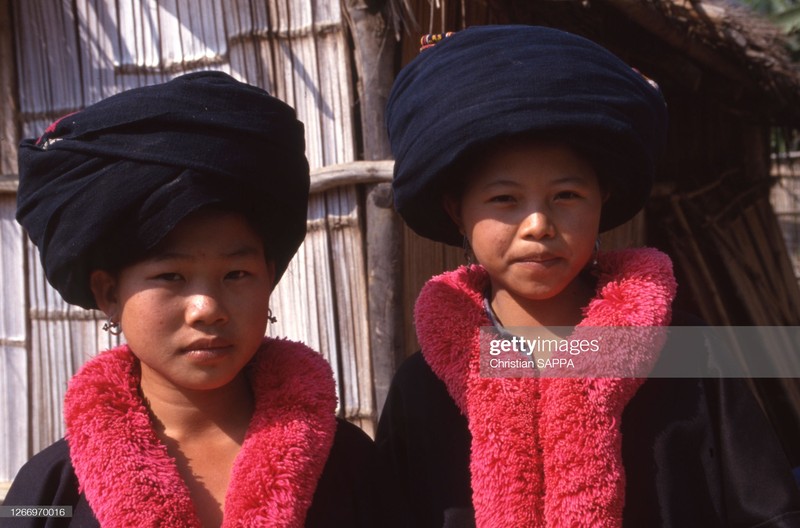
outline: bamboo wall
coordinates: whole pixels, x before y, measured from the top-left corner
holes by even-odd
[[[24,269],[25,261],[21,229],[14,219],[17,164],[16,159],[16,149],[17,137],[15,123],[16,104],[14,96],[13,40],[9,28],[11,24],[7,0],[0,0],[0,249],[0,277],[0,300],[3,304],[0,308],[0,425],[0,495],[4,495],[4,481],[8,481],[15,470],[28,458],[29,416],[26,395],[28,386],[27,372],[28,358],[26,346],[26,326],[24,292]]]
[[[0,195],[0,241],[2,245],[0,307],[0,423],[5,424],[0,435],[0,482],[10,480],[24,460],[63,435],[61,404],[67,380],[83,362],[98,351],[114,344],[101,329],[102,314],[67,306],[45,281],[36,252],[13,219],[16,172],[16,147],[19,137],[37,137],[52,120],[128,88],[160,82],[190,70],[217,69],[265,89],[294,107],[306,127],[307,153],[315,182],[323,168],[353,161],[356,153],[353,110],[354,100],[350,53],[339,3],[325,0],[41,0],[0,0],[0,83],[3,87],[0,117],[3,126],[16,123],[0,145],[0,159],[6,194]],[[363,182],[312,184],[307,238],[273,295],[271,306],[279,321],[268,332],[298,340],[322,352],[334,368],[339,393],[339,413],[372,434],[376,413],[372,384],[368,327],[363,209]]]
[[[774,209],[785,240],[795,275],[800,283],[800,152],[795,152],[785,156],[781,156],[776,159],[772,174],[774,181],[770,197],[770,201]]]

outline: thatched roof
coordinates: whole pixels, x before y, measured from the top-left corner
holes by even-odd
[[[793,114],[791,119],[797,124],[800,117],[800,65],[791,62],[786,42],[778,28],[740,4],[729,0],[710,0],[706,1],[678,0],[669,1],[657,0],[607,0],[608,3],[627,15],[644,28],[702,66],[733,82],[740,84],[742,98],[746,94],[761,91],[764,109],[773,119],[780,120],[786,114]]]
[[[427,32],[428,26],[418,20],[436,18],[431,26],[436,32],[444,25],[450,30],[478,23],[524,23],[548,25],[582,34],[603,44],[662,83],[675,84],[684,89],[712,94],[744,116],[759,122],[768,121],[779,125],[800,126],[800,65],[792,62],[783,36],[779,28],[734,0],[491,0],[478,1],[457,0],[384,0],[396,22],[400,19],[409,33]]]

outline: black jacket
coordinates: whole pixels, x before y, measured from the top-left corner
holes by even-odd
[[[626,474],[626,497],[623,523],[627,527],[789,527],[800,526],[800,499],[785,456],[768,423],[742,379],[648,379],[629,403],[623,414],[623,458]],[[385,508],[392,510],[400,525],[418,528],[473,526],[469,465],[471,439],[466,420],[448,393],[444,383],[436,377],[419,352],[404,362],[396,375],[381,418],[376,439],[378,454],[387,489]]]

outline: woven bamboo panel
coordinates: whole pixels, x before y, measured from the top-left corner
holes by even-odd
[[[359,225],[357,195],[353,187],[332,190],[326,193],[328,231],[331,236],[331,250],[330,255],[337,295],[338,332],[341,355],[341,384],[345,389],[342,397],[345,417],[354,421],[369,433],[373,434],[375,414],[371,381],[372,377],[367,319],[367,300],[365,263],[362,251],[363,243]]]
[[[777,178],[777,183],[772,187],[770,199],[782,232],[792,264],[795,275],[800,282],[800,154],[796,153],[788,159],[780,160],[773,172],[773,176]]]
[[[326,212],[324,196],[312,196],[309,203],[308,232],[304,242],[272,296],[271,305],[278,322],[268,327],[268,334],[275,336],[287,336],[305,343],[313,349],[321,351],[333,368],[337,382],[341,379],[339,373],[339,352],[337,344],[337,332],[335,315],[335,300],[332,289],[327,286],[333,283],[330,261],[330,243],[326,228]]]
[[[28,392],[28,372],[25,339],[26,326],[25,317],[24,266],[24,254],[21,229],[14,219],[15,203],[14,195],[9,194],[0,194],[0,246],[3,250],[0,254],[0,297],[5,305],[0,312],[0,420],[4,437],[0,445],[0,481],[10,480],[15,469],[27,459],[28,423],[28,410],[25,396]],[[15,441],[7,441],[11,437]]]
[[[421,289],[430,278],[447,270],[452,270],[466,263],[463,249],[450,246],[421,237],[404,225],[404,267],[405,272],[404,281],[403,304],[406,308],[404,329],[405,333],[405,352],[407,356],[420,349],[417,339],[413,319],[413,310],[416,299]]]

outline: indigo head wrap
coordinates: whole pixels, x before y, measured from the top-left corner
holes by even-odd
[[[17,218],[38,248],[47,278],[67,302],[87,308],[97,307],[88,283],[91,270],[118,267],[134,262],[166,236],[187,215],[203,207],[214,204],[243,213],[264,239],[267,258],[275,262],[277,282],[305,236],[310,171],[305,157],[304,128],[292,108],[258,88],[239,82],[222,72],[199,72],[185,75],[162,84],[133,89],[108,98],[53,123],[41,138],[22,141],[19,154],[20,180],[17,203]]]
[[[659,89],[603,47],[579,36],[550,28],[530,26],[476,26],[450,35],[423,52],[399,73],[388,100],[386,120],[395,163],[393,186],[396,208],[412,230],[425,237],[458,246],[464,239],[442,206],[442,194],[463,184],[448,169],[473,147],[505,137],[524,134],[566,142],[588,158],[611,195],[602,210],[600,227],[603,232],[628,220],[642,208],[652,186],[655,162],[666,140],[667,110]]]

